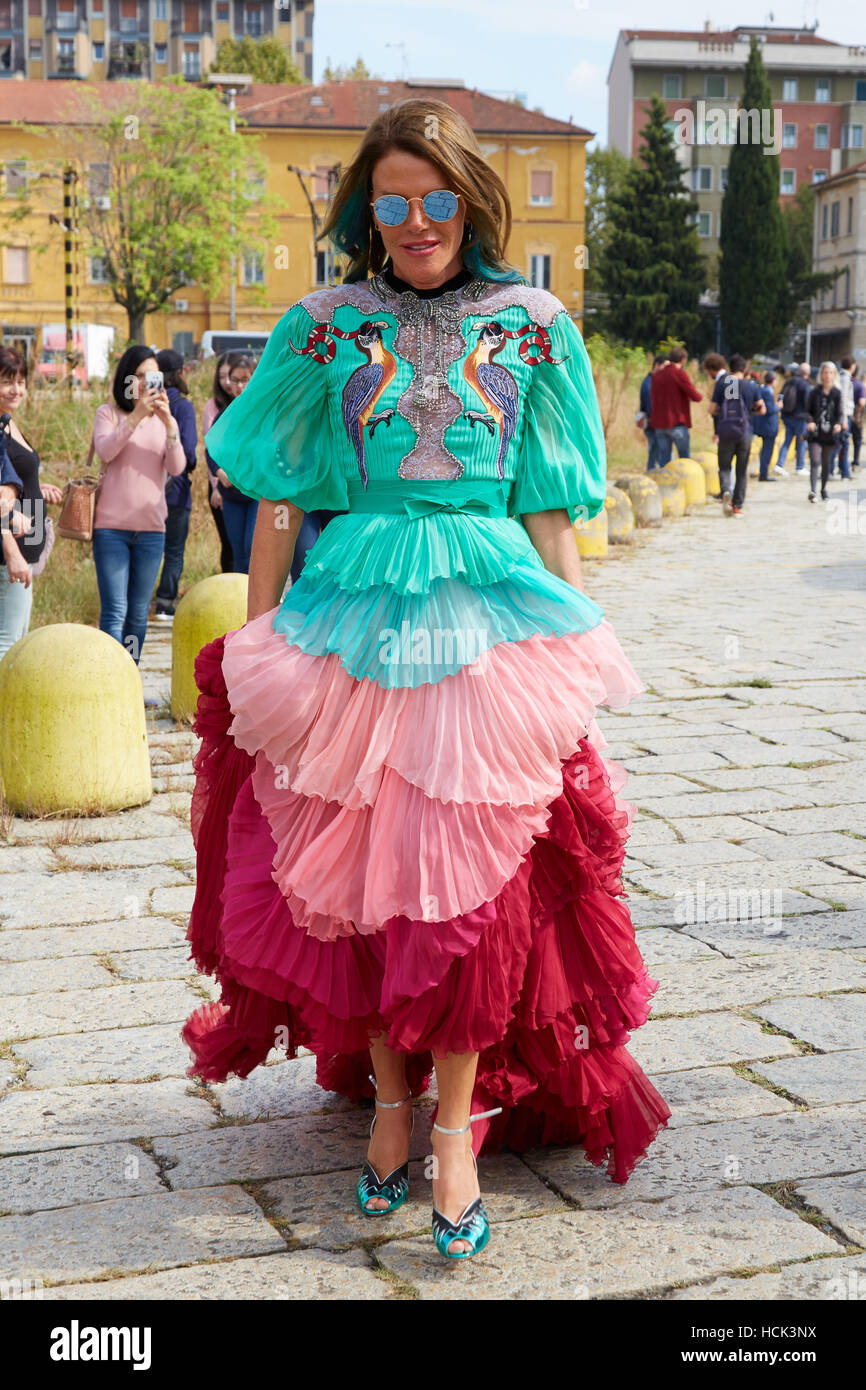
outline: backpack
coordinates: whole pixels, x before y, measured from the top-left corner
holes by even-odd
[[[796,379],[792,378],[785,383],[782,394],[782,409],[784,414],[789,415],[793,415],[798,408],[799,402]]]
[[[742,383],[738,378],[727,377],[724,384],[724,391],[717,418],[716,432],[720,442],[737,443],[744,441],[751,431],[750,413],[740,390]],[[733,396],[727,393],[732,384],[736,388]]]

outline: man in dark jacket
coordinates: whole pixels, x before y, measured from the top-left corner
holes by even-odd
[[[649,425],[652,412],[652,404],[651,385],[654,374],[660,366],[668,360],[663,355],[657,355],[654,359],[650,372],[646,375],[641,384],[639,402],[639,410],[636,422],[639,428],[644,430],[647,440],[648,448],[647,471],[651,471],[660,465],[658,461],[658,442],[656,431]]]
[[[785,431],[784,440],[777,457],[777,467],[783,467],[787,461],[791,439],[796,439],[795,454],[797,473],[806,473],[806,436],[809,413],[808,405],[811,392],[811,368],[809,363],[803,363],[794,369],[794,375],[783,385],[781,418]]]
[[[185,472],[169,480],[166,489],[167,513],[165,528],[165,546],[162,573],[156,593],[156,616],[159,621],[173,620],[179,583],[183,570],[185,546],[188,534],[191,511],[191,474],[196,466],[197,430],[195,408],[187,398],[188,389],[184,374],[184,360],[181,354],[171,349],[164,349],[156,354],[158,366],[163,373],[170,410],[177,423],[179,437],[187,460]]]

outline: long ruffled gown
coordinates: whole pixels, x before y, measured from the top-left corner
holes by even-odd
[[[597,604],[544,568],[518,517],[557,507],[592,517],[604,506],[604,445],[589,362],[580,334],[559,300],[543,290],[462,275],[426,299],[386,274],[315,292],[293,306],[276,325],[250,384],[210,429],[208,452],[245,493],[310,509],[346,510],[329,524],[279,606],[203,648],[197,660],[199,749],[192,808],[199,881],[188,933],[194,960],[221,983],[221,1000],[198,1008],[182,1031],[195,1059],[189,1073],[211,1081],[249,1074],[277,1044],[291,1058],[300,1044],[316,1053],[318,1084],[354,1099],[371,1096],[369,1036],[385,1033],[390,1046],[406,1053],[410,1089],[418,1095],[429,1083],[433,1053],[479,1051],[473,1112],[502,1107],[501,1114],[472,1127],[475,1152],[572,1142],[623,1183],[671,1112],[625,1047],[631,1032],[645,1022],[654,989],[637,947],[620,877],[632,807],[616,799],[625,773],[601,757],[596,708],[626,704],[643,689]]]

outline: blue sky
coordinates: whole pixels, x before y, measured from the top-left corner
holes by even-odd
[[[568,119],[597,132],[600,144],[606,143],[607,113],[606,77],[618,32],[622,28],[700,29],[709,18],[716,27],[748,24],[801,25],[819,19],[818,35],[841,43],[866,44],[866,14],[839,0],[796,0],[783,4],[768,0],[762,5],[743,3],[690,6],[679,0],[653,0],[652,4],[625,3],[621,0],[415,0],[373,4],[373,0],[317,0],[314,39],[314,80],[318,80],[328,59],[334,64],[352,64],[360,54],[373,74],[393,81],[407,72],[412,77],[453,77],[486,91],[524,93],[530,106],[541,106],[548,115]]]

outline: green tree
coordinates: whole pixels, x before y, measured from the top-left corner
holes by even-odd
[[[100,258],[107,287],[128,315],[130,341],[142,341],[145,316],[168,309],[170,299],[186,286],[197,285],[213,298],[221,292],[231,252],[254,252],[267,260],[274,252],[277,201],[262,190],[267,167],[252,134],[229,130],[229,111],[212,89],[191,85],[178,74],[155,83],[113,82],[111,103],[87,84],[77,84],[59,127],[21,126],[45,142],[45,163],[57,170],[72,160],[88,176],[77,186],[82,255]],[[56,254],[56,241],[49,231],[46,202],[56,207],[57,190],[35,177],[26,181],[9,219],[46,227],[39,250]],[[246,302],[267,304],[266,286],[244,288]]]
[[[586,293],[598,293],[604,290],[602,275],[604,252],[610,229],[609,213],[612,199],[621,188],[630,165],[628,158],[618,150],[612,147],[594,149],[588,153],[586,164],[585,223],[585,239],[586,253],[584,263],[585,273],[584,284]]]
[[[815,191],[812,185],[805,183],[799,187],[794,197],[785,207],[783,217],[787,248],[787,277],[788,299],[786,309],[789,328],[801,331],[809,321],[811,299],[823,289],[829,289],[840,272],[813,272],[813,250],[815,203]]]
[[[747,355],[780,345],[788,323],[787,244],[779,197],[780,178],[779,158],[763,140],[764,124],[773,117],[772,93],[758,43],[753,36],[745,71],[740,115],[729,161],[727,186],[721,209],[719,280],[719,300],[722,329],[731,349]]]
[[[694,223],[698,206],[684,186],[665,107],[657,96],[653,95],[639,153],[608,200],[609,231],[602,255],[602,284],[610,303],[602,321],[606,331],[625,341],[649,349],[668,333],[693,344],[703,331],[699,300],[705,284],[705,268]]]
[[[242,73],[251,75],[255,82],[260,83],[301,85],[307,81],[290,56],[285,47],[274,35],[259,39],[245,36],[239,40],[232,38],[221,41],[218,47],[215,60],[209,69],[209,73]]]
[[[332,66],[329,58],[324,70],[322,80],[327,81],[362,80],[379,80],[378,75],[370,72],[359,55],[354,65],[350,68],[344,65]]]

